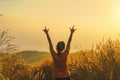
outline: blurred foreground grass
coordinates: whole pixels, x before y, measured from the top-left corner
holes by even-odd
[[[108,40],[100,42],[97,45],[96,43],[96,48],[91,50],[82,50],[76,53],[72,54],[69,55],[68,62],[69,69],[71,73],[71,76],[72,80],[120,80],[120,40],[118,39],[114,40],[108,39]],[[51,60],[50,55],[49,53],[38,53],[34,52],[32,53],[30,52],[26,53],[25,51],[25,55],[23,57],[19,57],[19,54],[10,54],[4,55],[2,59],[1,60],[1,76],[0,80],[53,80],[52,73],[53,68],[53,64]],[[48,56],[48,59],[43,59]],[[10,56],[13,55],[15,56]],[[39,57],[42,56],[41,58]],[[27,60],[28,62],[25,61]],[[30,65],[31,64],[33,65]]]

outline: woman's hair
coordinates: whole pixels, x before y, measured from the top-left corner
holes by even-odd
[[[57,44],[56,49],[59,55],[61,54],[61,53],[65,48],[65,43],[63,41],[59,41]]]

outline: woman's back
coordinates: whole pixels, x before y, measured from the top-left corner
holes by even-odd
[[[62,53],[59,55],[55,53],[55,55],[53,57],[53,66],[54,64],[53,68],[54,66],[53,71],[53,76],[56,77],[65,77],[70,76],[70,74],[67,63],[67,58],[68,54],[64,53]]]

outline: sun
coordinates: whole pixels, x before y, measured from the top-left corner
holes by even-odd
[[[116,6],[115,13],[115,17],[117,21],[120,21],[120,5],[118,6]]]

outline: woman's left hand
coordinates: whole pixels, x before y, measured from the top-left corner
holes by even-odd
[[[74,27],[70,28],[71,33],[73,33],[77,30],[74,28],[76,26],[72,26]]]

